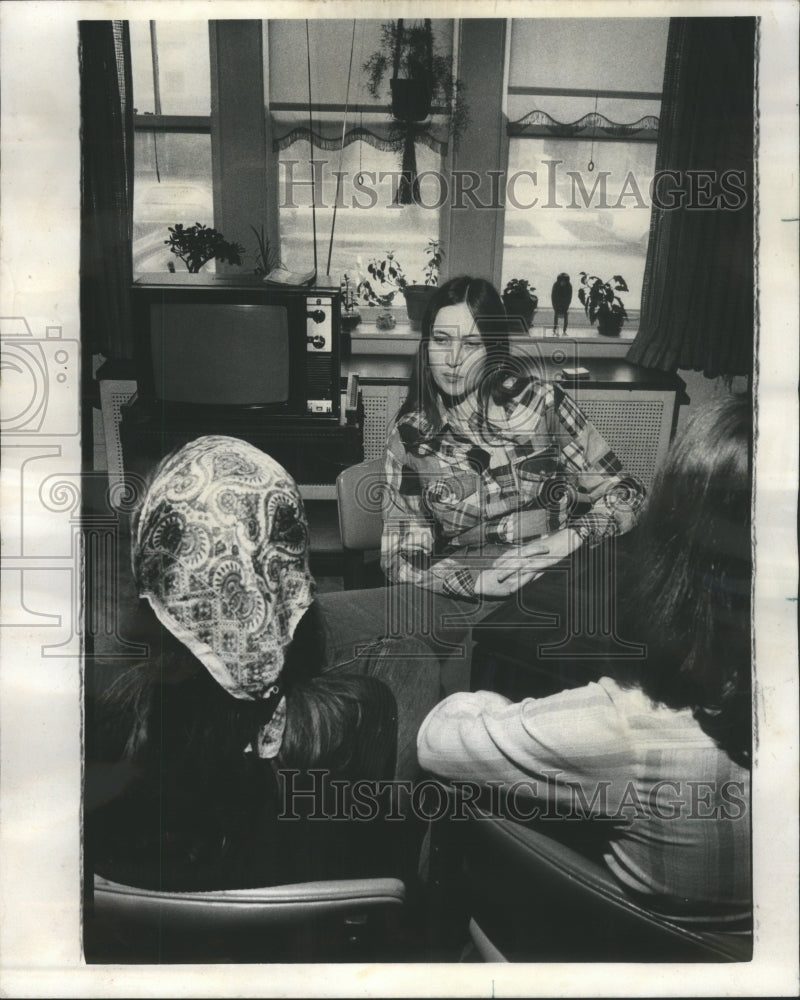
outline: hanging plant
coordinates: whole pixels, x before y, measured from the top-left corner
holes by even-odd
[[[401,176],[396,199],[397,204],[418,204],[420,199],[416,163],[415,142],[420,135],[430,131],[429,117],[433,105],[446,108],[448,132],[453,141],[457,141],[468,121],[468,111],[461,82],[453,76],[451,59],[436,50],[430,19],[409,24],[402,19],[383,23],[381,34],[381,47],[364,64],[368,89],[373,98],[379,98],[384,80],[389,76],[392,97],[390,112],[393,122],[393,135],[403,139]]]

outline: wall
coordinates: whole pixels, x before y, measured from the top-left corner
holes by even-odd
[[[728,395],[731,391],[736,392],[743,392],[748,390],[748,379],[744,376],[738,376],[734,378],[730,390],[722,377],[711,379],[704,376],[702,372],[681,370],[676,373],[686,384],[686,392],[690,400],[690,404],[680,407],[678,422],[679,433],[698,408],[722,396]]]

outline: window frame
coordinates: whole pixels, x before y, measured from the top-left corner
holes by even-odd
[[[155,134],[209,134],[211,140],[213,217],[210,223],[230,241],[252,244],[251,224],[259,225],[270,217],[267,208],[267,185],[268,177],[262,47],[262,20],[208,20],[211,107],[209,115],[134,114],[134,131]],[[217,261],[217,271],[233,270],[232,266]]]
[[[214,225],[230,241],[253,242],[249,226],[263,222],[271,246],[280,246],[279,213],[279,154],[273,148],[274,126],[271,110],[300,110],[301,103],[281,102],[270,105],[266,72],[270,19],[244,21],[208,20],[211,75],[211,111],[209,116],[138,114],[133,117],[136,132],[211,134]],[[486,173],[492,170],[507,178],[511,138],[537,138],[535,128],[523,136],[508,118],[508,96],[535,96],[539,93],[589,97],[589,91],[563,88],[509,86],[512,19],[466,19],[454,19],[454,70],[467,84],[480,78],[482,88],[470,87],[471,121],[459,144],[450,143],[444,169],[453,178],[456,171]],[[444,277],[454,271],[488,277],[500,289],[502,279],[506,208],[505,197],[497,209],[480,209],[469,203],[455,210],[450,196],[439,211],[439,237],[446,250]],[[602,89],[597,97],[660,100],[661,92]],[[655,134],[618,137],[596,134],[594,142],[633,141],[656,142]],[[344,111],[342,104],[319,104],[320,111]],[[629,310],[629,331],[638,324],[637,310]],[[575,310],[574,329],[581,329],[584,317]],[[380,113],[374,106],[363,105],[364,115]],[[573,138],[585,142],[592,135],[586,130]],[[352,105],[350,111],[361,114],[361,105]],[[543,126],[541,135],[553,134]]]
[[[512,121],[509,114],[509,99],[513,97],[532,97],[543,96],[637,100],[663,103],[663,91],[641,91],[610,88],[591,90],[580,88],[510,85],[511,40],[514,20],[508,18],[504,54],[503,116],[506,123],[506,139],[502,168],[507,178],[510,155],[510,144],[512,140],[524,141],[529,139],[558,138],[562,141],[605,143],[634,142],[656,144],[658,140],[658,129],[644,129],[636,133],[610,135],[597,124],[572,135],[564,134],[558,136],[551,124],[521,124],[521,119]],[[570,329],[596,333],[578,302],[579,308],[570,312]],[[623,339],[632,339],[638,329],[641,309],[626,309],[628,322],[623,331]],[[501,246],[499,267],[496,272],[496,286],[501,287],[505,243],[503,230],[500,239]],[[599,276],[604,280],[611,278],[610,272]],[[573,287],[577,293],[577,285],[573,282]],[[566,125],[572,123],[556,123]]]

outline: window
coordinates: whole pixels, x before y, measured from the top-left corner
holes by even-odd
[[[325,271],[337,194],[336,171],[344,175],[339,189],[331,264],[331,275],[360,271],[366,278],[366,267],[372,257],[384,257],[386,250],[393,250],[410,280],[421,281],[427,240],[439,238],[439,212],[433,207],[440,198],[440,185],[430,175],[441,170],[441,155],[421,145],[416,152],[418,172],[429,174],[421,180],[421,205],[396,205],[392,203],[398,169],[398,153],[373,148],[365,143],[355,142],[345,148],[340,163],[339,152],[327,153],[314,151],[314,158],[323,160],[322,186],[315,191],[319,271]],[[279,201],[282,261],[292,270],[302,270],[313,262],[313,225],[311,191],[309,186],[311,150],[308,141],[298,141],[280,154]]]
[[[606,279],[622,274],[630,291],[621,295],[631,321],[622,332],[632,337],[638,319],[650,221],[650,190],[655,164],[655,150],[668,25],[667,19],[582,19],[513,20],[511,35],[508,91],[509,153],[502,275],[503,285],[512,278],[526,278],[536,286],[541,305],[535,323],[545,326],[551,324],[550,289],[560,271],[570,274],[575,294],[569,320],[572,328],[588,324],[576,296],[582,269]]]
[[[202,223],[219,227],[227,238],[246,245],[245,270],[255,267],[254,229],[263,223],[289,269],[304,270],[313,263],[313,230],[310,173],[306,24],[305,20],[130,22],[135,114],[134,274],[166,269],[176,261],[164,244],[168,225]],[[335,277],[365,269],[370,259],[394,249],[410,280],[421,280],[428,240],[440,238],[442,187],[435,174],[442,172],[448,144],[444,119],[435,113],[415,148],[423,206],[392,204],[402,157],[391,131],[388,78],[376,99],[368,93],[363,64],[380,43],[381,21],[361,19],[350,21],[313,19],[308,23],[314,131],[324,136],[324,149],[315,142],[312,157],[319,162],[315,195],[318,271],[325,272],[336,203],[334,240],[330,271]],[[243,122],[237,120],[244,93],[262,109],[262,82],[251,62],[246,70],[239,66],[236,43],[246,29],[260,40],[262,27],[267,29],[263,57],[270,125],[266,140],[271,149],[262,166],[240,136],[248,132],[251,144],[257,142],[253,115]],[[433,21],[436,50],[452,57],[454,21]],[[331,58],[331,52],[348,56],[353,52],[349,102],[347,86],[349,58]],[[339,153],[347,105],[346,144]],[[336,172],[343,174],[337,200]]]
[[[214,225],[211,142],[211,91],[209,22],[160,21],[130,21],[132,75],[135,112],[133,242],[134,278],[150,271],[165,271],[176,260],[165,245],[169,227],[178,222],[189,225],[199,222],[209,226]]]
[[[425,136],[415,144],[417,170],[421,178],[420,205],[393,205],[402,152],[393,141],[388,105],[390,101],[388,79],[384,79],[383,92],[375,99],[368,91],[363,64],[380,45],[381,21],[358,19],[353,30],[353,21],[319,20],[310,22],[308,42],[311,58],[311,90],[314,131],[325,139],[324,148],[314,143],[313,158],[319,162],[315,192],[319,272],[327,271],[328,251],[336,204],[334,237],[330,271],[335,278],[359,272],[364,276],[370,259],[394,250],[410,281],[422,281],[427,241],[440,238],[442,187],[435,174],[442,172],[448,147],[446,129],[440,116],[433,114]],[[312,152],[308,137],[308,82],[305,57],[307,43],[305,21],[269,21],[269,102],[273,140],[278,156],[278,202],[281,258],[291,270],[303,270],[313,265],[313,223],[310,161]],[[432,24],[437,51],[452,55],[454,21],[437,19]],[[346,105],[346,143],[340,153]],[[351,47],[353,52],[348,101],[348,75]],[[337,197],[337,173],[342,174]]]

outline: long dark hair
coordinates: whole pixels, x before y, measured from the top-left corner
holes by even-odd
[[[93,737],[95,760],[125,762],[125,772],[112,788],[87,788],[87,801],[99,800],[101,808],[90,808],[87,843],[97,865],[137,884],[159,872],[173,886],[194,885],[195,873],[227,887],[229,880],[246,885],[263,875],[247,866],[265,863],[258,833],[281,811],[282,769],[305,773],[316,766],[346,778],[390,777],[395,758],[394,699],[383,683],[375,677],[323,672],[324,631],[320,614],[313,604],[297,627],[282,676],[286,697],[286,726],[281,750],[273,763],[245,751],[269,717],[265,701],[237,699],[223,689],[194,655],[162,626],[148,606],[142,613],[153,617],[147,628],[154,638],[148,658],[126,669],[98,700]],[[378,733],[373,733],[376,701],[384,706]]]
[[[646,638],[648,652],[645,667],[625,674],[654,700],[675,708],[691,707],[700,725],[737,761],[748,760],[751,734],[751,652],[750,647],[751,539],[750,530],[752,411],[749,396],[735,395],[701,409],[673,444],[653,486],[651,496],[637,530],[636,579],[624,612],[628,621],[635,621],[637,634]]]
[[[151,640],[151,656],[126,670],[101,696],[101,706],[116,719],[119,755],[147,768],[155,754],[163,758],[165,740],[175,741],[175,751],[170,754],[171,769],[177,775],[190,770],[215,770],[220,761],[237,761],[267,720],[264,701],[237,699],[222,688],[194,655],[159,622],[145,600],[139,609]],[[322,762],[331,767],[347,767],[353,732],[359,723],[365,678],[355,675],[324,673],[327,657],[327,629],[316,605],[311,606],[298,624],[291,644],[287,647],[281,679],[285,691],[287,715],[284,740],[278,760],[281,766],[307,768]]]
[[[514,364],[509,348],[509,323],[500,295],[492,284],[485,279],[460,276],[451,279],[437,289],[429,301],[422,319],[420,344],[413,365],[408,394],[398,413],[398,418],[413,412],[422,413],[432,428],[438,430],[439,416],[437,401],[439,392],[429,366],[428,349],[436,316],[441,309],[448,306],[466,303],[474,318],[487,352],[478,387],[479,398],[483,406],[488,398],[498,399],[507,393],[512,396],[517,387],[503,388],[510,375],[521,376],[522,368]]]

